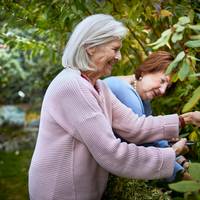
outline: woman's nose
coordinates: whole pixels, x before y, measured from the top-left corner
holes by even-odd
[[[121,60],[121,54],[120,50],[118,51],[117,51],[115,55],[115,59],[120,60]]]
[[[160,90],[161,95],[165,94],[168,84],[166,83],[162,85],[161,86],[159,90]]]

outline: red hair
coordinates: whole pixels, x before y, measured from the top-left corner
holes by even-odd
[[[135,76],[137,80],[143,75],[151,73],[155,73],[165,71],[169,65],[173,60],[174,59],[172,55],[168,52],[164,51],[158,51],[149,55],[145,61],[135,70]]]

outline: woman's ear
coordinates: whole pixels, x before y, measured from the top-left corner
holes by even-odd
[[[95,52],[96,51],[96,47],[86,47],[86,52],[87,50],[88,55],[92,56]]]

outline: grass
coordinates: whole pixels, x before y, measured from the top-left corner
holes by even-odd
[[[32,154],[32,150],[22,150],[24,151],[9,152],[5,152],[1,151],[0,154],[0,199],[3,200],[28,200],[28,193],[27,182],[28,184],[27,178],[30,161]]]

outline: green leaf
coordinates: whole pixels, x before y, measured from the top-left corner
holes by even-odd
[[[200,99],[200,86],[194,91],[192,96],[189,100],[184,106],[182,110],[182,112],[187,112],[191,110],[198,102]]]
[[[191,41],[187,41],[185,44],[185,46],[193,48],[196,48],[200,47],[200,40],[189,40]]]
[[[172,26],[176,28],[175,32],[182,32],[185,28],[185,27],[178,24],[174,24],[176,25]]]
[[[193,40],[200,40],[200,35],[190,35],[189,38]]]
[[[191,163],[189,168],[189,172],[194,180],[200,181],[200,163]]]
[[[167,29],[171,31],[168,31],[168,34],[163,37],[162,42],[161,42],[152,48],[155,50],[165,45],[166,45],[170,48],[171,48],[169,44],[169,39],[172,33],[171,29]]]
[[[171,73],[173,70],[174,69],[175,69],[178,64],[178,62],[171,62],[166,71],[166,73],[167,75]]]
[[[189,17],[183,16],[185,17],[180,17],[178,21],[178,24],[181,25],[185,25],[189,23],[190,23],[190,21]]]
[[[192,59],[193,60],[200,61],[200,59],[197,58],[193,56],[188,55],[188,57]]]
[[[172,31],[171,29],[168,29],[166,30],[162,33],[160,38],[156,41],[155,42],[148,45],[148,46],[152,46],[157,45],[164,42],[166,39],[167,37],[168,39],[171,35]]]
[[[195,182],[197,181],[188,180],[186,181],[181,181],[176,183],[170,184],[169,183],[169,187],[173,190],[177,191],[178,192],[191,192],[198,191],[200,188],[200,183]]]
[[[179,33],[175,32],[172,37],[172,39],[171,39],[173,43],[177,43],[175,42],[179,41],[183,39],[183,33]]]
[[[166,71],[166,74],[170,74],[173,70],[174,69],[175,69],[178,64],[185,56],[185,52],[183,51],[181,51],[172,62],[171,62]]]
[[[200,31],[200,24],[196,24],[198,25],[188,25],[189,28],[195,30],[196,31]]]
[[[156,50],[165,45],[166,45],[170,48],[168,40],[169,40],[170,34],[168,38],[164,38],[164,40],[160,43],[153,47],[154,50]]]
[[[190,68],[189,63],[185,58],[182,63],[181,69],[179,70],[178,75],[179,79],[182,81],[186,78],[189,72],[189,66]]]
[[[183,51],[181,51],[176,57],[174,61],[172,62],[180,62],[185,56],[185,52]]]

